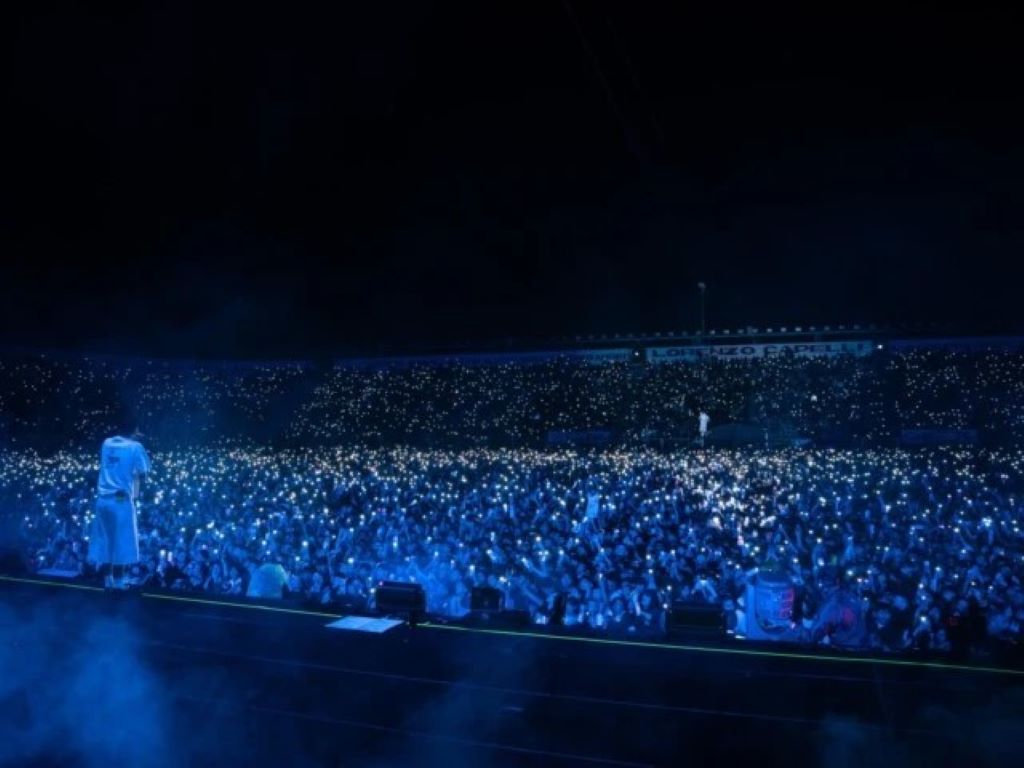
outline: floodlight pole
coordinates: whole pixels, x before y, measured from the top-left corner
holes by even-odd
[[[703,337],[706,333],[706,315],[705,311],[706,301],[706,283],[702,282],[698,282],[698,288],[700,292],[700,320],[701,336]]]

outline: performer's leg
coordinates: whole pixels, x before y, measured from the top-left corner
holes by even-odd
[[[104,577],[104,585],[108,588],[114,587],[113,562],[115,558],[114,547],[116,532],[116,502],[109,498],[101,498],[97,505],[97,514],[100,520],[103,537],[102,550],[105,558],[99,567],[100,572]]]
[[[128,566],[139,561],[138,536],[134,508],[130,501],[122,501],[117,508],[113,519],[111,547],[113,554],[111,558],[114,564],[112,579],[114,587],[121,589],[126,589],[126,574]]]

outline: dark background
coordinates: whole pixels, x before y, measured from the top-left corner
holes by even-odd
[[[724,3],[474,2],[375,2],[332,5],[176,2],[36,3],[4,13],[0,137],[2,164],[0,323],[5,344],[167,354],[291,356],[550,337],[575,333],[693,330],[698,324],[697,280],[707,281],[710,327],[838,322],[950,321],[966,329],[1021,327],[1018,262],[1024,252],[1024,162],[1019,19],[1009,12],[974,7],[940,13],[922,2],[871,10],[860,4],[819,8]]]

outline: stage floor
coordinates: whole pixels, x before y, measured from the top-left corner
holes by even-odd
[[[754,650],[739,643],[713,647],[586,640],[524,632],[483,631],[436,624],[401,626],[380,634],[326,629],[338,615],[146,593],[111,594],[85,586],[0,578],[0,712],[0,763],[33,765],[561,765],[623,766],[696,764],[877,765],[1010,764],[1024,760],[1024,674],[1015,670]]]

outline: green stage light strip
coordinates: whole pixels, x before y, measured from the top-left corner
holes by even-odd
[[[144,592],[140,595],[144,598],[173,601],[222,607],[227,607],[299,615],[313,616],[321,618],[327,618],[336,620],[344,617],[344,615],[289,608],[252,604],[203,599],[199,598]]]
[[[638,641],[556,635],[525,631],[503,630],[457,626],[425,622],[417,625],[424,628],[513,637],[525,637],[544,640],[559,640],[594,644],[695,652],[699,653],[844,663],[873,664],[883,666],[936,669],[940,670],[997,674],[1012,676],[1024,676],[1024,670],[1004,668],[915,661],[911,660],[836,656],[801,653],[732,648],[721,648]],[[344,615],[296,609],[151,593],[140,593],[143,598],[289,614],[311,616],[336,620]],[[85,585],[0,575],[0,581],[101,592],[106,589]]]
[[[504,630],[449,625],[424,622],[418,626],[425,628],[483,634],[588,643],[602,645],[648,648],[716,654],[830,662],[871,664],[917,668],[929,668],[949,671],[976,672],[1020,676],[1024,676],[1024,670],[993,667],[949,664],[897,659],[886,659],[859,657],[848,657],[777,651],[681,645],[677,644],[546,634],[526,631]]]
[[[24,578],[0,575],[0,581],[29,584],[40,586],[62,587],[87,591],[104,592],[104,588],[66,582],[50,581],[39,579]]]

